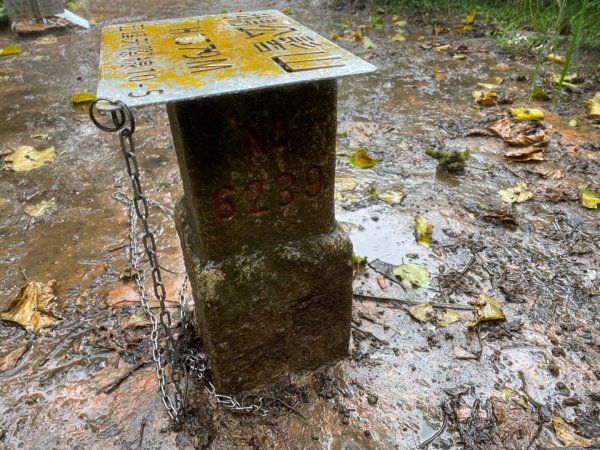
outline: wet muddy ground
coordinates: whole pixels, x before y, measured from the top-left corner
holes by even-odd
[[[473,91],[482,89],[476,83],[501,83],[497,93],[511,98],[516,106],[526,106],[536,58],[500,49],[476,20],[471,33],[431,35],[433,18],[402,12],[404,42],[389,42],[397,32],[392,25],[392,12],[381,13],[386,27],[363,31],[378,47],[367,49],[360,41],[339,43],[378,66],[378,73],[339,82],[338,184],[336,214],[354,242],[355,254],[368,257],[368,264],[355,275],[354,317],[350,357],[336,365],[310,374],[290,375],[290,380],[262,393],[295,406],[291,410],[279,404],[265,417],[232,413],[218,406],[199,385],[189,384],[189,412],[182,432],[174,432],[162,404],[151,362],[148,323],[143,317],[134,283],[127,279],[130,215],[117,192],[130,193],[116,137],[100,132],[68,99],[76,92],[95,92],[101,26],[120,22],[256,9],[294,9],[294,19],[327,36],[368,23],[375,7],[355,8],[346,3],[307,1],[170,2],[156,1],[146,4],[127,0],[91,5],[85,15],[98,21],[91,31],[76,29],[48,35],[18,38],[8,30],[0,31],[0,49],[14,43],[24,49],[21,55],[0,58],[0,150],[4,156],[21,145],[56,148],[56,160],[30,172],[0,171],[0,311],[6,310],[27,281],[56,282],[57,299],[52,313],[62,319],[45,333],[34,334],[4,321],[0,325],[0,448],[326,448],[335,449],[414,448],[436,436],[429,448],[545,448],[598,446],[600,436],[600,336],[600,222],[597,210],[581,207],[579,189],[600,190],[600,131],[589,122],[585,102],[597,91],[596,55],[587,56],[578,71],[584,79],[576,91],[567,93],[542,122],[550,141],[544,152],[545,162],[513,162],[502,155],[508,148],[499,138],[465,135],[504,115],[508,105],[474,109]],[[148,197],[170,208],[182,191],[164,107],[153,107],[137,111],[137,141]],[[169,212],[152,207],[151,221],[160,239],[161,263],[167,270],[167,296],[175,312],[184,270],[177,237]],[[432,278],[431,289],[406,288],[394,282],[389,267],[410,262],[425,265]],[[424,151],[429,148],[471,150],[463,174],[442,174]],[[407,308],[427,300],[457,312],[460,321],[447,325],[414,319]],[[482,323],[470,330],[475,302],[483,293],[498,300],[507,320]],[[524,182],[534,197],[522,203],[506,204],[496,192]],[[431,247],[419,246],[414,237],[415,216],[424,216],[433,227]],[[370,170],[350,166],[347,157],[360,147],[382,161]],[[377,193],[399,188],[407,197],[395,206],[378,200]],[[40,217],[30,217],[27,207],[52,199],[56,205]],[[460,24],[462,18],[440,18],[435,23]],[[532,106],[544,107],[548,102],[534,101]],[[577,117],[580,127],[567,125]],[[447,43],[451,50],[434,50]]]

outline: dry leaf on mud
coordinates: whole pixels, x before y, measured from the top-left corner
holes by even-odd
[[[24,208],[26,214],[32,217],[42,217],[48,214],[53,209],[56,207],[56,202],[54,198],[48,200],[44,200],[38,203],[33,205],[29,205]]]
[[[415,236],[416,240],[419,244],[424,246],[428,248],[430,246],[431,236],[433,225],[428,223],[425,217],[421,216],[417,216],[415,219]]]
[[[544,161],[543,152],[543,148],[530,146],[530,147],[521,148],[508,151],[504,153],[504,156],[514,161],[526,162],[527,161]]]
[[[482,218],[494,222],[498,222],[504,225],[513,226],[519,225],[514,215],[509,212],[505,212],[500,210],[487,210],[482,214]]]
[[[549,140],[544,130],[540,130],[532,134],[520,134],[514,137],[505,139],[504,138],[505,142],[511,146],[518,147],[526,147],[534,145],[538,147],[545,147],[549,144]]]
[[[444,327],[448,326],[450,324],[455,323],[460,321],[460,317],[457,312],[451,309],[445,309],[438,312],[436,316],[436,322],[439,326]]]
[[[350,156],[349,160],[352,165],[358,168],[369,168],[373,167],[379,163],[379,160],[372,157],[368,154],[367,150],[363,148],[364,149],[358,149],[355,153]]]
[[[455,311],[446,309],[439,311],[435,311],[430,301],[429,302],[409,307],[409,314],[416,319],[422,322],[431,322],[436,324],[441,327],[445,327],[453,323],[460,321],[460,318]]]
[[[556,435],[561,442],[567,447],[577,447],[590,448],[593,444],[592,440],[580,436],[575,432],[575,428],[564,419],[558,416],[553,416],[553,423]]]
[[[511,108],[510,111],[514,119],[518,121],[526,120],[543,119],[544,115],[543,111],[538,109],[516,108]]]
[[[435,312],[431,303],[427,302],[422,304],[413,306],[409,308],[409,312],[411,316],[418,320],[422,322],[427,322],[431,321],[435,319]]]
[[[520,147],[525,147],[533,145],[537,147],[546,147],[550,142],[544,129],[540,129],[540,123],[531,121],[523,122],[515,122],[508,117],[495,120],[491,122],[482,129],[475,129],[468,132],[467,136],[473,135],[494,136],[498,136],[506,143],[511,146]]]
[[[564,177],[564,171],[560,168],[542,165],[537,165],[526,169],[529,171],[537,174],[541,176],[549,179],[556,180],[560,179]]]
[[[507,450],[520,450],[530,448],[537,437],[537,432],[539,428],[538,415],[511,402],[508,402],[497,397],[491,397],[493,412],[496,421],[491,442],[493,448]]]
[[[53,326],[58,322],[59,318],[52,313],[51,309],[56,298],[54,291],[56,285],[56,281],[52,280],[45,284],[39,282],[31,281],[21,288],[20,292],[7,311],[0,313],[0,319],[20,325],[29,331],[36,333],[45,328]]]
[[[362,38],[363,46],[366,49],[373,49],[377,48],[377,46],[369,37],[365,36]]]
[[[590,109],[590,116],[591,116],[595,119],[600,119],[600,92],[597,92],[594,97],[588,101],[588,105]]]
[[[399,190],[390,190],[382,193],[377,193],[377,197],[384,202],[392,205],[399,204],[403,201],[407,194]]]
[[[15,151],[5,157],[6,167],[15,172],[25,172],[40,168],[46,164],[53,161],[56,156],[55,148],[52,146],[40,151],[30,146],[19,146]]]
[[[335,177],[335,189],[340,192],[349,191],[354,191],[358,185],[357,179],[350,177]]]
[[[410,264],[403,264],[395,268],[393,272],[393,275],[399,278],[405,286],[419,288],[419,287],[428,288],[430,287],[430,274],[425,266],[418,264],[408,263]]]
[[[487,92],[479,91],[473,91],[472,95],[479,105],[489,107],[497,105],[497,95],[495,91],[492,90]]]
[[[494,299],[482,293],[475,305],[476,308],[475,313],[475,320],[467,325],[469,329],[471,329],[477,326],[480,322],[487,321],[505,320],[505,316],[499,303]]]
[[[583,190],[581,193],[581,204],[585,207],[591,209],[596,209],[600,203],[600,195],[588,190]]]
[[[479,359],[479,357],[473,353],[466,350],[458,346],[454,346],[453,348],[453,352],[456,359],[463,360],[475,360]]]
[[[525,183],[522,183],[514,187],[498,191],[498,195],[506,202],[511,204],[514,203],[520,203],[525,201],[533,197],[533,192],[526,190],[527,187]]]
[[[399,32],[390,38],[390,42],[404,42],[406,39],[402,32]]]
[[[24,344],[10,351],[0,354],[0,373],[8,370],[14,368],[25,353],[29,350],[30,346],[29,344]]]

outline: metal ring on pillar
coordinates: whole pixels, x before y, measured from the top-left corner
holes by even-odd
[[[129,134],[133,134],[135,127],[135,123],[133,115],[125,103],[121,101],[115,101],[105,98],[98,98],[92,102],[89,109],[89,116],[93,123],[100,129],[107,132],[113,132],[121,130],[125,126],[126,122],[129,122]],[[109,112],[114,126],[112,126],[101,123],[97,116],[106,116]],[[109,106],[101,108],[96,107],[99,102],[106,102]]]

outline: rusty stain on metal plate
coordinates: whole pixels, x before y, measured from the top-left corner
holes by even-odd
[[[133,23],[105,27],[103,31],[98,92],[98,96],[123,101],[131,107],[179,101],[308,81],[372,72],[376,67],[355,56],[277,11],[272,10]]]

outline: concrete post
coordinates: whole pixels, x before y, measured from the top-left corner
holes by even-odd
[[[334,217],[334,184],[336,129],[336,80],[324,80],[212,98],[171,104],[167,107],[183,181],[185,196],[177,205],[177,226],[194,295],[198,325],[217,386],[227,392],[238,392],[284,378],[291,371],[308,370],[343,357],[347,351],[350,329],[352,293],[352,248],[348,237],[337,227]]]

